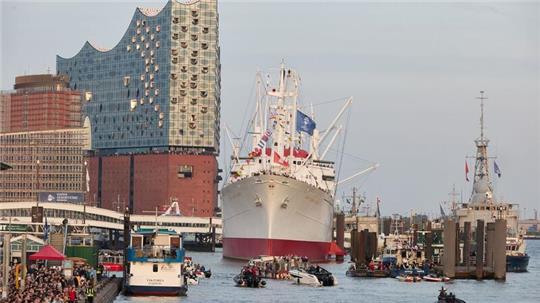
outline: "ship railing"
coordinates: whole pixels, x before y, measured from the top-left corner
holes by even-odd
[[[184,262],[185,253],[184,249],[178,248],[172,248],[169,246],[149,246],[151,247],[135,248],[128,248],[128,261],[149,262],[155,261],[164,262]]]

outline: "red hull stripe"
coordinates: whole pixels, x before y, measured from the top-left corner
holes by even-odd
[[[323,242],[301,241],[291,240],[269,239],[228,238],[223,238],[223,255],[224,257],[248,260],[262,255],[273,256],[284,256],[289,255],[306,256],[312,261],[325,261],[330,250],[331,242]]]

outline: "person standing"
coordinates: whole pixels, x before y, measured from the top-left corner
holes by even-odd
[[[94,301],[95,294],[95,290],[93,284],[94,283],[89,283],[87,288],[86,291],[86,302],[89,303],[93,303]]]

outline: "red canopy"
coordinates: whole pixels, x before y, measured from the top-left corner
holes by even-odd
[[[329,252],[328,250],[328,255],[343,256],[345,255],[345,251],[337,245],[335,241],[332,241],[330,245]]]
[[[43,246],[40,250],[29,257],[30,260],[64,260],[65,258],[66,257],[52,246],[50,245],[45,245],[47,246]]]

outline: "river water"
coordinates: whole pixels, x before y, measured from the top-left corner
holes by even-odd
[[[337,277],[339,285],[334,287],[321,287],[317,288],[295,285],[290,281],[267,280],[267,287],[262,289],[255,289],[235,287],[232,279],[239,271],[244,262],[223,259],[220,252],[212,253],[204,253],[188,252],[188,256],[193,256],[194,262],[203,264],[212,270],[212,278],[201,280],[198,286],[190,286],[187,297],[126,297],[121,295],[116,299],[115,303],[153,302],[303,302],[435,302],[438,294],[438,290],[443,284],[459,298],[469,302],[540,302],[540,240],[528,240],[527,252],[531,256],[527,273],[508,273],[505,283],[492,280],[479,281],[471,280],[458,280],[447,283],[432,283],[428,282],[412,283],[400,282],[396,279],[387,278],[381,279],[349,278],[344,275],[348,266],[347,262],[339,264],[331,263],[322,265]]]

